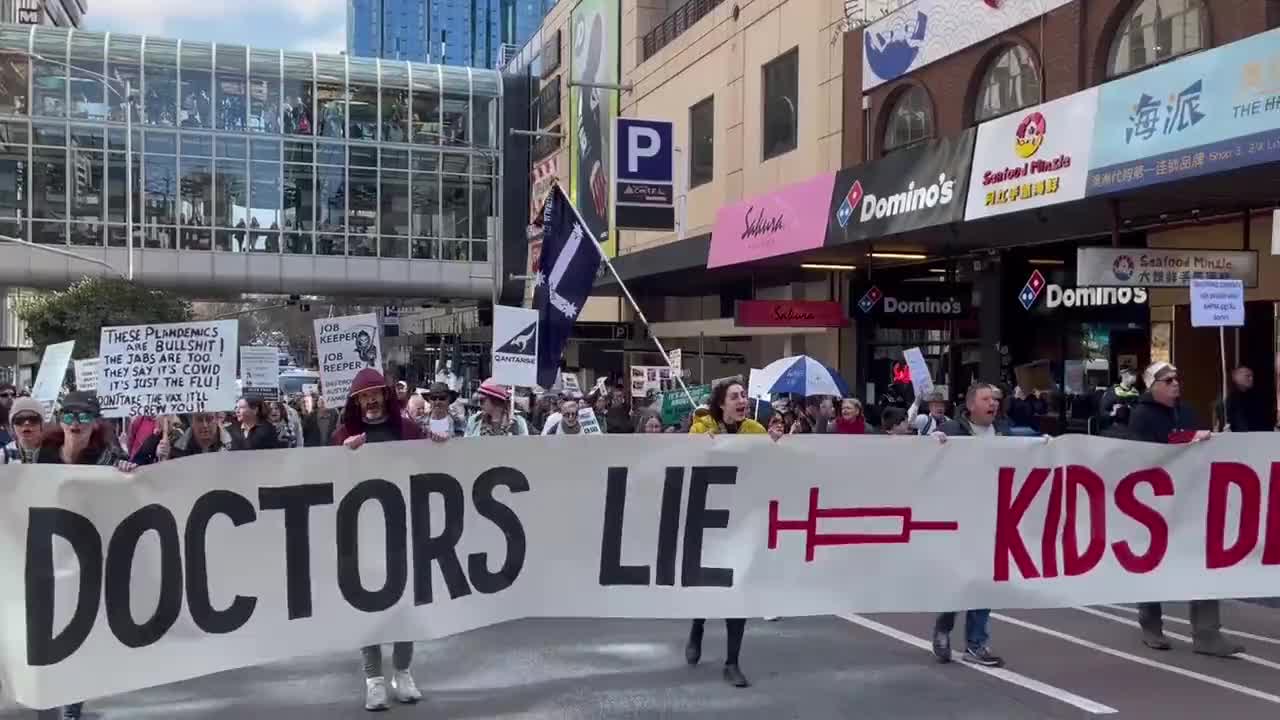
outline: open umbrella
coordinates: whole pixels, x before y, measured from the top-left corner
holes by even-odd
[[[770,364],[762,371],[766,377],[774,378],[768,387],[768,392],[772,394],[797,394],[805,397],[814,396],[824,396],[847,397],[849,393],[847,385],[837,372],[808,356],[800,355],[781,359]]]

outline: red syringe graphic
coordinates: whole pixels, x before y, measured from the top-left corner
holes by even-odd
[[[811,487],[809,493],[809,507],[808,518],[804,520],[779,520],[779,501],[771,499],[769,507],[768,549],[777,549],[779,531],[804,531],[806,535],[806,563],[814,560],[816,547],[869,544],[904,544],[909,542],[913,531],[958,531],[960,525],[954,521],[913,521],[911,507],[900,507],[818,508],[819,487]],[[817,528],[818,521],[822,519],[858,519],[863,518],[901,518],[903,527],[898,533],[835,533],[819,534]]]

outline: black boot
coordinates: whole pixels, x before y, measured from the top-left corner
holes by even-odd
[[[726,682],[735,687],[740,688],[750,687],[750,683],[737,664],[726,664],[723,669],[723,677]]]
[[[700,661],[702,649],[703,629],[703,623],[695,620],[691,628],[687,644],[685,650],[685,656],[686,660],[689,665],[697,665]]]

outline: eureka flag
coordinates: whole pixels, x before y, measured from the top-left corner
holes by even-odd
[[[556,185],[549,194],[542,212],[543,240],[535,283],[534,306],[539,312],[538,353],[538,384],[551,388],[558,376],[563,349],[594,283],[602,258],[601,250],[560,186]]]

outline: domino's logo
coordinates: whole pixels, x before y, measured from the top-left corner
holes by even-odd
[[[872,286],[862,297],[858,303],[859,309],[864,313],[870,313],[880,301],[883,297],[883,294],[877,286]]]
[[[842,203],[837,212],[836,217],[841,229],[846,227],[856,208],[860,203],[864,194],[863,189],[859,180],[855,180],[852,186],[846,195]]]
[[[1034,270],[1030,277],[1020,292],[1018,296],[1019,301],[1026,310],[1030,310],[1035,303],[1045,287],[1046,283],[1045,279],[1039,270]]]

